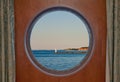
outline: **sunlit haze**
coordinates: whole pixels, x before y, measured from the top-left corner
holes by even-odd
[[[89,45],[89,37],[88,32],[86,26],[82,20],[77,16],[70,12],[66,11],[52,11],[54,12],[50,12],[45,14],[35,23],[31,33],[30,41],[30,45],[32,50],[54,49],[60,49],[73,48],[88,47]]]

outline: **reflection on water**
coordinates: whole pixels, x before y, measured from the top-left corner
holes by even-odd
[[[61,71],[67,70],[73,68],[82,62],[82,60],[85,58],[86,54],[84,50],[84,52],[82,51],[83,52],[78,51],[74,51],[74,50],[69,52],[65,50],[58,50],[57,52],[53,50],[34,50],[32,51],[36,59],[40,64],[48,69],[54,70]]]

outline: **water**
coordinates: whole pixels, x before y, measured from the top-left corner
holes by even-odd
[[[42,65],[48,69],[54,70],[61,71],[67,70],[73,68],[79,64],[80,64],[83,59],[85,58],[86,54],[84,54],[86,53],[82,54],[79,52],[80,53],[73,51],[75,52],[71,51],[71,53],[69,53],[64,50],[59,50],[58,53],[55,53],[54,50],[33,50],[33,54],[38,62]]]

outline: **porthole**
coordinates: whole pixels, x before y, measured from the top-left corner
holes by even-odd
[[[41,71],[47,74],[57,76],[63,76],[72,74],[78,71],[84,67],[88,62],[92,55],[91,52],[93,44],[93,37],[91,29],[89,24],[85,18],[78,12],[72,9],[64,7],[53,7],[55,8],[50,8],[45,10],[41,12],[33,19],[26,32],[25,39],[25,46],[27,53],[28,57],[34,66],[38,68]]]

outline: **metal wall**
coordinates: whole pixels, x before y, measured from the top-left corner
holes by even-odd
[[[15,36],[14,27],[14,1],[12,0],[0,0],[0,82],[15,82],[15,57],[14,40],[14,34]],[[108,21],[107,22],[108,28],[107,35],[108,33],[107,50],[108,61],[107,64],[107,82],[110,80],[110,82],[120,82],[120,0],[107,0],[107,17]]]

